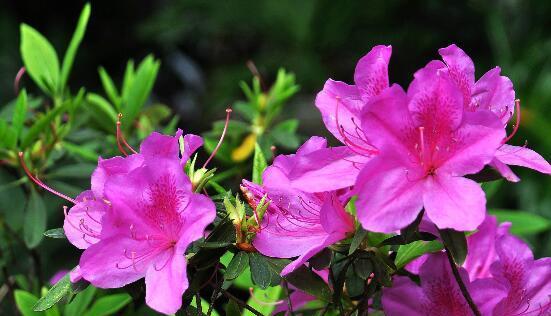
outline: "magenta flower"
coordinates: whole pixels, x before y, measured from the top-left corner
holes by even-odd
[[[361,166],[378,151],[370,145],[363,134],[361,116],[363,109],[367,107],[371,99],[378,95],[389,86],[388,73],[388,65],[391,53],[391,46],[380,46],[375,47],[359,61],[356,67],[354,79],[356,85],[349,85],[343,82],[328,79],[322,91],[317,95],[315,103],[322,115],[323,120],[328,130],[345,145],[328,149],[322,148],[308,156],[304,156],[295,168],[296,173],[291,180],[293,185],[307,192],[318,192],[329,191],[349,187],[354,184]],[[329,177],[332,181],[326,181]]]
[[[270,202],[269,206],[263,218],[260,231],[253,240],[254,247],[261,253],[267,256],[283,258],[299,257],[283,269],[282,275],[290,273],[324,248],[345,238],[347,233],[354,230],[353,218],[344,210],[342,202],[336,192],[309,193],[298,190],[290,185],[293,168],[303,157],[325,147],[325,141],[320,138],[313,137],[298,150],[296,155],[281,155],[276,158],[273,165],[265,170],[263,177],[263,187],[244,180],[243,185],[257,203],[266,194]]]
[[[73,199],[48,187],[29,172],[20,153],[22,165],[30,178],[41,187],[75,204],[65,215],[64,231],[69,241],[79,249],[85,249],[79,264],[71,273],[71,281],[75,282],[83,278],[99,288],[118,288],[145,277],[146,287],[146,302],[151,308],[166,314],[173,314],[180,308],[183,293],[188,287],[185,252],[192,242],[202,237],[205,229],[213,220],[216,214],[214,203],[207,197],[193,192],[191,181],[184,172],[184,166],[192,153],[202,145],[202,139],[194,135],[183,136],[182,153],[178,142],[182,133],[179,129],[174,137],[153,133],[142,142],[139,154],[127,144],[117,127],[117,141],[122,154],[128,155],[121,144],[134,153],[126,157],[117,157],[105,160],[100,159],[97,168],[92,176],[92,188]]]
[[[551,314],[551,258],[545,258],[534,260],[532,252],[528,246],[519,239],[511,235],[507,234],[500,237],[496,242],[496,251],[500,259],[492,265],[491,270],[493,277],[506,291],[506,297],[499,301],[493,310],[493,315],[515,316],[524,315],[547,315]]]
[[[483,315],[506,316],[537,315],[548,315],[551,311],[551,258],[545,258],[534,260],[532,253],[527,245],[519,239],[508,233],[509,223],[498,224],[494,217],[488,216],[476,233],[468,237],[469,252],[461,270],[463,274],[463,282],[467,284],[469,292]],[[456,298],[452,291],[447,298],[440,301],[440,297],[433,284],[428,290],[425,285],[435,278],[455,282],[449,268],[445,272],[433,270],[435,266],[435,257],[445,258],[444,252],[434,254],[425,255],[418,271],[411,271],[420,275],[421,283],[421,288],[406,277],[395,277],[393,288],[385,289],[383,293],[383,304],[386,315],[399,315],[400,311],[406,310],[414,304],[413,300],[398,300],[399,297],[405,298],[413,294],[424,296],[426,300],[432,302],[431,308],[435,310],[444,310],[453,315],[471,315],[470,310],[464,314],[452,314],[456,307],[464,303],[462,296]],[[419,313],[425,312],[429,309],[422,307]]]
[[[178,145],[179,133],[174,137],[154,133],[142,142],[139,154],[135,154],[125,158],[118,157],[100,162],[92,181],[92,191],[110,206],[101,219],[87,213],[90,224],[80,227],[86,229],[85,237],[93,238],[84,252],[80,260],[80,267],[83,278],[100,288],[118,288],[144,277],[146,282],[146,303],[155,310],[168,314],[174,313],[181,307],[181,297],[188,285],[185,254],[187,246],[203,236],[204,229],[215,218],[215,208],[213,202],[205,196],[193,193],[191,182],[184,172]],[[88,230],[92,224],[97,225]]]
[[[452,316],[467,316],[474,315],[460,290],[450,268],[449,263],[444,253],[431,254],[426,262],[422,265],[419,273],[420,281],[420,286],[408,278],[399,276],[394,278],[392,287],[383,289],[382,303],[385,314],[389,316],[400,315],[414,316],[419,315]],[[459,268],[461,277],[474,302],[483,315],[491,315],[491,309],[505,296],[501,287],[495,288],[493,281],[488,279],[481,279],[474,282],[469,281],[467,273],[463,268]]]
[[[409,225],[424,207],[427,217],[440,228],[452,228],[456,230],[474,230],[485,218],[485,195],[478,183],[461,176],[478,172],[492,160],[505,135],[500,120],[490,111],[463,112],[464,102],[461,92],[445,72],[431,72],[432,76],[425,75],[421,76],[416,75],[406,94],[398,85],[394,85],[376,98],[362,116],[362,128],[368,141],[379,150],[379,154],[366,163],[357,178],[355,192],[359,197],[357,203],[359,220],[368,231],[391,232]]]
[[[515,100],[515,93],[511,81],[506,77],[500,75],[500,68],[496,67],[485,73],[479,80],[475,82],[475,67],[469,56],[456,45],[453,44],[445,48],[440,49],[439,52],[444,62],[438,61],[432,61],[424,70],[428,72],[441,71],[448,72],[453,81],[462,92],[465,110],[470,112],[490,110],[497,115],[505,126],[514,113],[516,106],[517,120],[513,133],[503,141],[503,145],[497,151],[491,165],[507,179],[514,182],[520,180],[507,165],[513,165],[527,167],[546,174],[551,174],[551,165],[540,155],[534,151],[524,147],[514,146],[505,144],[516,132],[520,123],[520,102]]]

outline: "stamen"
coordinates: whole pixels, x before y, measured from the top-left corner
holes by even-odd
[[[29,178],[31,180],[37,185],[53,194],[70,202],[76,205],[76,201],[68,196],[54,190],[46,185],[36,177],[33,176],[26,165],[23,157],[24,153],[22,152],[18,152],[20,163],[22,166],[26,174]]]
[[[128,155],[124,149],[122,148],[121,143],[134,154],[137,154],[137,151],[133,149],[133,147],[129,145],[124,136],[122,132],[120,127],[121,125],[122,113],[118,113],[117,128],[117,136],[116,134],[117,140],[117,145],[120,151],[126,156]]]
[[[209,157],[204,164],[202,168],[206,168],[206,167],[210,161],[214,158],[222,143],[224,139],[229,123],[230,117],[232,110],[231,108],[227,108],[226,111],[226,118],[224,128],[221,135],[220,139],[215,148]]]
[[[14,91],[16,95],[18,95],[20,90],[20,82],[22,78],[26,71],[26,69],[25,67],[21,67],[17,73],[15,78],[14,81]]]
[[[281,304],[285,301],[284,300],[280,300],[273,302],[268,302],[258,299],[255,295],[252,287],[249,288],[250,297],[256,302],[261,305],[269,306],[273,306]]]
[[[366,148],[353,142],[351,139],[346,136],[344,127],[339,123],[339,112],[340,98],[338,95],[336,98],[337,103],[336,105],[335,116],[335,120],[339,134],[343,139],[344,143],[353,151],[361,155],[373,155],[378,154],[378,150]],[[366,153],[361,153],[356,151],[353,147],[360,150],[364,151]]]
[[[521,100],[517,99],[515,101],[516,119],[516,123],[514,124],[514,128],[512,133],[502,141],[502,144],[504,144],[508,142],[517,132],[519,128],[521,120],[520,101]]]
[[[156,263],[154,263],[154,268],[156,271],[160,271],[164,269],[170,261],[172,258],[173,254],[171,254],[167,259],[164,264],[163,264],[161,268],[157,268]]]

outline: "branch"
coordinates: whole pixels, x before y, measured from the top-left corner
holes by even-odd
[[[233,295],[227,291],[223,289],[221,289],[221,291],[228,299],[232,300],[238,304],[241,308],[244,308],[248,310],[254,314],[255,315],[260,316],[264,316],[264,315],[252,307]]]
[[[447,246],[445,246],[445,251],[449,262],[451,267],[452,272],[457,283],[464,297],[472,311],[475,316],[481,316],[481,314],[469,293],[461,277],[457,268],[457,266]]]
[[[283,283],[283,285],[285,289],[287,297],[287,301],[288,309],[290,315],[293,316],[295,315],[293,309],[290,294],[288,285],[287,281],[284,280]]]

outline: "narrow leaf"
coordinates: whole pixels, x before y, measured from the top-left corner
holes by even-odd
[[[67,273],[64,277],[55,284],[46,294],[46,295],[39,299],[36,303],[33,308],[34,311],[44,311],[50,308],[58,302],[67,295],[71,293],[71,285],[69,273]]]
[[[551,227],[551,220],[538,215],[537,214],[520,211],[510,210],[489,210],[490,214],[496,216],[499,222],[512,222],[511,233],[518,235],[525,235],[536,234],[545,231],[549,230]]]
[[[18,311],[24,316],[34,316],[43,314],[41,313],[37,313],[33,311],[32,306],[37,302],[38,298],[32,294],[26,291],[22,290],[15,290],[14,293],[15,301]]]
[[[29,75],[33,80],[43,91],[51,96],[57,93],[56,88],[58,86],[60,71],[58,57],[55,50],[46,38],[33,28],[25,24],[21,24],[21,43],[20,48],[23,61]]]
[[[64,111],[67,105],[62,105],[57,107],[56,107],[48,112],[43,116],[38,119],[28,131],[23,138],[21,145],[23,149],[28,147],[32,142],[36,140],[39,134],[45,130],[50,122]]]
[[[253,162],[253,171],[252,178],[253,182],[257,183],[258,184],[262,184],[262,174],[266,168],[267,166],[267,162],[265,157],[260,146],[256,142],[255,147]]]
[[[99,67],[98,71],[104,90],[110,101],[114,104],[118,111],[120,111],[120,97],[117,89],[111,78],[107,72],[103,67]]]
[[[351,254],[355,252],[356,251],[367,236],[368,235],[368,231],[367,231],[360,226],[357,230],[351,242],[349,250],[349,254]]]
[[[51,229],[44,232],[44,236],[55,239],[65,239],[67,238],[63,229],[64,228],[54,228],[56,229]]]
[[[90,3],[87,3],[84,7],[81,13],[74,33],[70,43],[63,59],[61,71],[60,89],[62,90],[66,84],[77,52],[85,33],[90,15],[91,9]]]
[[[398,269],[402,268],[407,264],[417,258],[425,254],[439,251],[443,249],[443,245],[438,241],[423,241],[419,240],[399,247],[397,253],[395,260],[395,264]]]
[[[43,201],[41,197],[36,191],[32,190],[28,205],[27,206],[24,222],[24,240],[26,244],[29,248],[34,248],[40,243],[43,238],[43,234],[46,228],[46,209]]]

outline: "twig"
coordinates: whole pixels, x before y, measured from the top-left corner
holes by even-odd
[[[223,289],[221,289],[221,291],[228,299],[232,300],[238,304],[241,308],[244,308],[248,310],[254,314],[255,315],[260,316],[264,316],[264,315],[252,307],[233,295],[227,291]]]
[[[197,292],[195,297],[196,301],[197,315],[201,315],[203,314],[202,309],[201,298],[199,292]]]
[[[209,308],[207,312],[207,316],[210,316],[213,310],[215,302],[222,288],[223,284],[223,279],[222,282],[218,282],[218,284],[214,289],[212,294],[210,303]]]
[[[449,262],[451,267],[452,272],[457,283],[464,297],[475,316],[481,316],[481,314],[469,293],[461,277],[457,268],[457,266],[453,258],[449,249],[445,245],[445,251]]]
[[[288,311],[291,316],[293,316],[295,315],[293,309],[290,294],[288,285],[287,281],[283,280],[283,285],[285,289],[287,297],[287,301]]]

